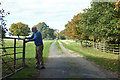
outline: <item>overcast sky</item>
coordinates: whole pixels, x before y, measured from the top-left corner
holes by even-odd
[[[2,8],[6,10],[4,11],[9,11],[10,13],[10,15],[6,17],[7,23],[6,21],[7,25],[7,29],[8,28],[10,27],[12,23],[16,23],[21,22],[25,24],[28,24],[30,28],[31,27],[39,23],[40,22],[45,22],[50,28],[59,29],[60,31],[66,28],[63,26],[74,17],[73,16],[83,11],[82,10],[82,9],[90,7],[90,4],[91,0],[0,0],[0,1],[2,4]]]

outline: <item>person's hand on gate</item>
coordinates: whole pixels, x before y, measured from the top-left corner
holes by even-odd
[[[24,40],[27,38],[22,38]]]
[[[24,42],[26,43],[30,41],[28,41],[28,40]]]

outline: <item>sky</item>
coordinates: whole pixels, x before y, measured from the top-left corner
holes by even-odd
[[[1,7],[7,12],[10,12],[10,15],[6,16],[5,20],[7,20],[6,24],[7,24],[6,28],[10,28],[11,24],[21,22],[25,24],[28,24],[30,28],[39,23],[40,22],[44,22],[51,28],[60,30],[60,31],[65,29],[65,24],[72,19],[74,15],[76,15],[81,12],[83,12],[82,10],[91,6],[90,5],[91,0],[0,0],[0,1],[2,5]]]

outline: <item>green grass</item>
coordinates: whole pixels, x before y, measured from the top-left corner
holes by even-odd
[[[61,48],[59,44],[58,40],[56,40],[57,49],[60,50],[61,50]]]
[[[62,50],[59,44],[58,40],[56,40],[56,44],[57,48],[60,52],[65,54]]]
[[[35,47],[34,42],[28,42],[26,45],[25,58],[25,62],[27,66],[28,67],[26,67],[20,71],[16,73],[12,76],[9,78],[28,78],[38,74],[39,70],[34,69],[35,65]],[[45,62],[49,52],[49,48],[50,46],[53,42],[53,40],[45,40],[44,43],[44,48],[43,52],[44,62]],[[9,47],[13,46],[13,40],[6,40],[5,47]],[[12,49],[7,49],[6,48],[7,52],[3,54],[10,53],[8,54],[13,53],[14,50]],[[12,56],[8,56],[3,58],[7,61],[8,61],[12,58],[14,57]],[[22,46],[22,44],[23,46],[22,41],[17,41],[17,45],[15,46],[19,47],[17,46]],[[22,57],[22,54],[18,54],[16,55],[17,57],[18,58]],[[22,49],[17,49],[16,52],[22,52]],[[19,63],[23,60],[18,60],[17,63]],[[3,66],[4,69],[5,67],[5,65],[1,65]],[[14,65],[12,64],[14,63],[10,64],[8,65]]]
[[[118,69],[119,66],[118,61],[118,55],[104,52],[99,52],[101,51],[91,48],[82,47],[81,48],[80,43],[76,42],[72,42],[68,41],[66,42],[62,41],[60,42],[64,45],[63,46],[71,50],[81,54],[87,58],[87,59],[96,63],[97,64],[101,65],[102,67],[115,72],[118,72],[119,67]]]

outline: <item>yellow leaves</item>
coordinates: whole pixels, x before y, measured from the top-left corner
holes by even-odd
[[[86,8],[82,10],[84,11],[85,13],[87,9],[88,8]]]
[[[29,34],[30,30],[30,28],[28,27],[29,26],[20,22],[19,22],[15,24],[12,24],[10,28],[9,27],[9,31],[12,32],[10,33],[18,36],[23,36],[27,34]]]
[[[118,10],[120,7],[120,0],[117,2],[115,2],[114,6],[115,4],[115,9],[113,10]]]
[[[118,5],[119,3],[120,2],[115,2],[115,5]]]
[[[10,33],[11,31],[11,29],[9,28]]]
[[[120,22],[120,18],[118,22],[119,24]]]
[[[120,34],[120,31],[117,33]]]
[[[117,2],[115,2],[115,5],[120,5],[120,0]]]

